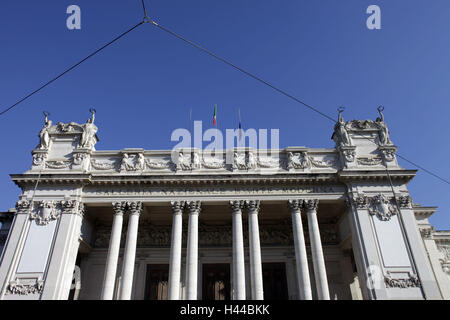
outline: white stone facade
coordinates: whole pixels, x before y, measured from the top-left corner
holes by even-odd
[[[380,119],[344,121],[340,114],[332,137],[336,144],[334,149],[314,149],[303,147],[291,147],[280,150],[256,150],[247,148],[219,151],[213,155],[195,148],[169,151],[134,149],[115,151],[97,151],[94,146],[98,140],[94,117],[82,125],[72,122],[53,125],[48,118],[40,134],[40,144],[32,153],[33,159],[31,169],[24,173],[10,175],[23,192],[17,203],[7,240],[0,258],[0,299],[145,299],[149,297],[175,299],[271,299],[450,299],[450,232],[432,230],[427,219],[436,209],[413,204],[406,187],[417,171],[403,169],[398,165],[393,145],[380,110]]]

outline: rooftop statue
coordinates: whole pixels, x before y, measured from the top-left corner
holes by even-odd
[[[91,112],[93,118],[89,118],[83,126],[83,132],[80,141],[79,147],[82,148],[91,148],[94,146],[95,142],[95,134],[96,134],[98,130],[94,123],[96,110],[91,108],[89,111]]]
[[[377,108],[377,109],[380,115],[381,116],[377,118],[375,122],[377,126],[379,129],[379,140],[381,145],[393,144],[390,140],[389,133],[386,123],[384,121],[384,116],[382,112],[385,108],[381,106]]]
[[[48,120],[49,113],[45,111],[43,113],[45,117],[44,123],[44,127],[41,130],[39,134],[40,142],[39,149],[48,149],[49,147],[50,141],[49,130],[52,125],[52,121],[50,120]]]
[[[335,126],[335,133],[337,136],[339,140],[338,144],[341,146],[346,146],[351,145],[351,142],[347,131],[346,124],[341,114],[344,110],[344,109],[345,108],[341,107],[337,109],[338,111],[338,121]]]

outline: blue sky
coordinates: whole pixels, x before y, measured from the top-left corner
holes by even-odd
[[[336,107],[345,106],[344,119],[376,119],[378,105],[385,106],[385,116],[393,141],[399,148],[400,154],[449,180],[450,172],[447,160],[450,156],[449,143],[450,63],[449,24],[450,4],[448,0],[419,1],[405,0],[376,1],[354,0],[289,1],[283,0],[244,1],[230,0],[147,0],[149,15],[159,23],[241,66],[328,114],[336,116]],[[280,146],[333,147],[331,122],[150,25],[145,24],[79,67],[0,118],[0,129],[2,153],[0,169],[0,211],[14,206],[20,191],[10,180],[9,174],[25,172],[31,165],[31,151],[38,143],[37,135],[43,124],[42,110],[48,110],[54,123],[74,121],[84,123],[89,116],[89,107],[96,107],[100,141],[95,147],[104,150],[138,147],[149,149],[171,149],[175,143],[170,141],[171,132],[177,128],[189,128],[189,108],[193,110],[193,119],[211,123],[214,103],[218,105],[217,117],[220,128],[235,128],[237,124],[237,108],[241,109],[243,128],[280,128]],[[23,1],[1,0],[0,5],[0,109],[4,109],[60,72],[141,20],[143,14],[140,0],[120,1]],[[423,205],[437,205],[439,209],[431,221],[438,229],[450,229],[449,185],[421,171],[408,187],[414,201]],[[381,7],[381,30],[367,30],[365,9],[373,3]],[[66,25],[66,9],[71,3],[81,7],[81,30],[67,30]],[[413,165],[400,161],[403,167],[413,169]]]

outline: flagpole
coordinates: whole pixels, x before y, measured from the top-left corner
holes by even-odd
[[[190,135],[191,136],[190,139],[190,146],[192,149],[193,144],[192,143],[193,136],[192,127],[192,108],[190,108],[189,119]]]

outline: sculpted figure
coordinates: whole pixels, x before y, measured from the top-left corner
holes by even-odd
[[[89,109],[92,114],[92,118],[89,118],[84,126],[84,129],[80,140],[80,144],[79,147],[84,148],[92,148],[94,144],[94,137],[97,132],[97,128],[94,124],[96,110],[94,109]]]
[[[190,161],[190,157],[183,154],[183,152],[179,152],[178,159],[177,169],[186,170],[190,170],[191,168]]]
[[[255,155],[251,152],[249,152],[248,155],[248,168],[251,169],[255,169],[257,167],[257,163],[255,157]]]
[[[389,136],[389,132],[386,124],[384,121],[384,116],[382,112],[385,108],[381,106],[377,108],[377,109],[380,115],[381,116],[377,118],[375,122],[377,125],[379,129],[379,140],[381,145],[391,144],[391,142]]]
[[[338,136],[340,141],[340,145],[351,145],[350,139],[345,125],[345,122],[341,114],[344,110],[344,108],[338,108],[338,121],[335,126],[335,132]]]
[[[136,169],[139,170],[144,170],[145,168],[145,159],[143,154],[141,153],[139,153],[137,158],[136,165]]]
[[[126,152],[123,156],[121,164],[121,171],[129,171],[134,169],[134,166],[130,163],[130,159],[128,154]]]
[[[45,117],[44,123],[45,122],[44,126],[41,130],[39,134],[40,142],[39,149],[48,149],[49,147],[50,141],[49,130],[50,126],[51,128],[52,122],[51,120],[48,120],[48,113],[44,111],[43,113]]]
[[[193,165],[192,163],[193,169],[199,169],[200,167],[200,157],[198,153],[199,152],[195,152],[193,155]]]

